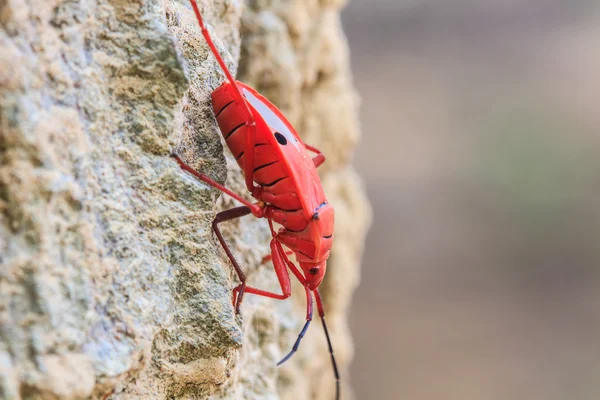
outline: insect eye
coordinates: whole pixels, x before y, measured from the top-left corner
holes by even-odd
[[[274,135],[278,143],[282,145],[286,145],[287,143],[287,139],[281,133],[277,132],[275,132]]]
[[[319,267],[312,267],[309,271],[309,273],[314,275],[318,273],[319,271]]]

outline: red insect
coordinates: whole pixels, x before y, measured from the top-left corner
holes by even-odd
[[[274,105],[250,87],[234,79],[217,50],[205,26],[195,0],[190,0],[204,37],[228,80],[212,93],[212,106],[222,134],[228,146],[244,173],[247,189],[258,202],[252,203],[184,163],[177,155],[173,155],[182,169],[192,174],[202,181],[233,197],[244,205],[218,213],[213,223],[213,229],[231,262],[241,282],[233,291],[233,302],[237,314],[245,292],[280,300],[287,299],[291,294],[291,286],[288,268],[305,288],[307,302],[306,322],[289,354],[277,364],[283,363],[295,353],[312,319],[312,294],[314,294],[330,352],[336,383],[336,399],[340,399],[339,375],[324,315],[324,308],[318,288],[324,277],[333,239],[334,209],[327,201],[316,168],[325,161],[324,155],[314,147],[304,144],[290,123]],[[273,293],[246,285],[246,277],[238,264],[219,230],[219,223],[251,214],[259,218],[267,218],[272,235],[270,243],[271,254],[264,258],[272,260],[282,293]],[[287,258],[290,253],[294,253],[302,272]],[[273,222],[283,226],[278,231],[274,231]],[[307,151],[315,152],[316,156],[311,158]],[[283,245],[292,250],[286,252]]]

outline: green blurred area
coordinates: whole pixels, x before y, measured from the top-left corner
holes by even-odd
[[[364,178],[376,214],[368,241],[361,284],[354,299],[351,322],[357,351],[350,376],[358,399],[493,399],[600,399],[600,151],[600,7],[593,1],[568,2],[553,0],[461,2],[375,0],[351,3],[343,17],[351,48],[355,81],[362,98],[363,137],[354,162]]]
[[[495,111],[476,124],[472,129],[482,135],[474,140],[475,154],[473,162],[464,174],[474,174],[474,178],[496,193],[500,200],[507,201],[504,205],[519,217],[525,228],[534,231],[547,229],[563,221],[562,214],[570,208],[577,205],[577,200],[588,194],[586,189],[599,177],[596,159],[597,149],[584,143],[568,140],[569,132],[577,128],[577,121],[566,115],[561,115],[560,110],[551,110],[528,105],[513,104],[507,104],[506,109]]]

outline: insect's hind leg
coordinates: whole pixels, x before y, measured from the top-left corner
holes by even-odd
[[[210,49],[226,76],[228,81],[232,84],[235,94],[236,100],[240,101],[244,109],[247,116],[246,127],[248,127],[250,132],[247,136],[244,167],[245,181],[248,191],[252,192],[254,186],[253,182],[254,154],[253,150],[256,134],[256,125],[254,116],[247,101],[230,71],[216,48],[199,10],[196,0],[190,0],[194,12],[200,27],[202,33]]]

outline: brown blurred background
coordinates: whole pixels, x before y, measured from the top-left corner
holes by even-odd
[[[454,400],[487,399],[600,400],[600,8],[597,1],[533,0],[509,1],[353,0],[342,17],[349,38],[355,81],[362,98],[361,112],[363,137],[354,161],[364,179],[375,215],[365,254],[361,285],[356,293],[351,318],[356,350],[351,376],[357,399]]]

